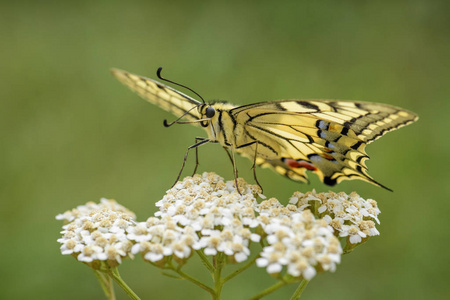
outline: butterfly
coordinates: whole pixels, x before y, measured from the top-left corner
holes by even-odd
[[[218,102],[205,103],[202,97],[190,88],[161,77],[161,67],[156,73],[159,79],[187,88],[201,98],[202,102],[155,80],[117,69],[112,69],[112,74],[120,81],[148,101],[174,114],[178,119],[171,123],[163,122],[166,127],[176,124],[189,123],[203,127],[207,131],[208,138],[196,138],[196,143],[187,149],[178,180],[185,164],[189,151],[207,143],[220,143],[226,150],[233,163],[235,178],[237,178],[237,171],[234,161],[234,152],[238,153],[252,160],[255,179],[259,186],[255,171],[255,165],[271,168],[280,174],[295,181],[308,182],[307,171],[315,172],[323,183],[332,186],[344,180],[360,179],[390,190],[368,175],[365,163],[369,158],[365,151],[367,145],[390,131],[395,130],[418,120],[418,116],[414,113],[401,108],[385,104],[355,101],[313,100],[280,100],[237,106],[222,101]]]

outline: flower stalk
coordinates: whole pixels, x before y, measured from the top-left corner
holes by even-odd
[[[187,280],[188,281],[198,286],[208,292],[209,294],[214,295],[215,295],[215,290],[203,283],[197,279],[191,276],[184,272],[179,268],[175,267],[172,263],[168,265],[167,269],[169,269],[175,272],[179,275],[180,275],[179,279]]]
[[[308,283],[308,281],[303,279],[300,282],[300,283],[296,290],[290,299],[291,300],[295,300],[300,299],[301,296]]]
[[[130,298],[136,300],[140,300],[140,299],[134,292],[125,282],[121,277],[119,273],[117,268],[111,268],[109,274],[114,280]]]
[[[114,300],[116,299],[114,289],[112,282],[112,278],[107,274],[97,270],[93,270],[105,295],[108,300]]]

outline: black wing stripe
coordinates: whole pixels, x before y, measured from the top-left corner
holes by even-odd
[[[306,157],[307,155],[294,144],[291,142],[294,141],[301,143],[311,149],[312,152],[315,152],[320,151],[318,147],[313,144],[311,144],[305,143],[299,140],[287,138],[282,136],[267,129],[265,129],[255,125],[252,125],[252,127],[264,132],[268,133],[282,140],[286,141],[294,148],[300,153],[304,155]],[[313,146],[317,149],[312,149],[311,146]]]
[[[246,135],[248,135],[252,140],[253,138],[253,140],[258,142],[258,145],[260,145],[268,149],[274,153],[276,155],[278,155],[278,153],[274,148],[267,144],[259,140],[253,136],[246,130],[244,129]]]

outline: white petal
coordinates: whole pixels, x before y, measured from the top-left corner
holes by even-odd
[[[265,257],[261,257],[257,259],[256,260],[256,265],[259,267],[264,267],[268,265],[268,259],[264,258]]]
[[[309,266],[304,272],[303,270],[303,276],[306,280],[310,280],[316,275],[316,271],[313,267]]]
[[[273,263],[271,264],[267,267],[267,271],[269,274],[281,272],[282,268],[282,265],[277,263]]]

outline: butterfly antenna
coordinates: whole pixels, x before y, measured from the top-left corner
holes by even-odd
[[[157,73],[158,78],[162,80],[176,85],[187,89],[195,94],[202,100],[203,104],[205,104],[205,100],[196,92],[192,89],[186,86],[175,82],[164,78],[161,75],[162,67],[159,67],[156,73]]]

